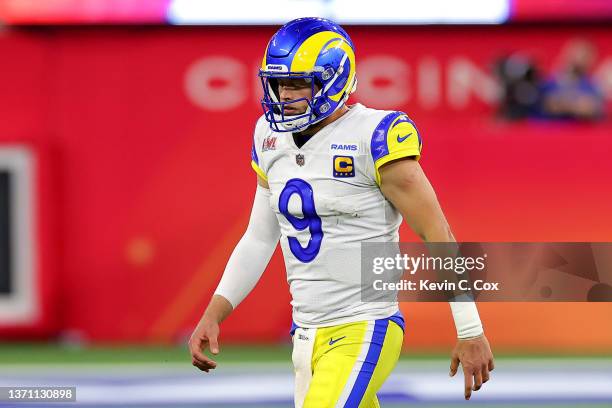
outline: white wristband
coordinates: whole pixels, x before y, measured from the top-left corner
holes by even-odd
[[[464,301],[460,302],[449,302],[452,312],[457,332],[458,339],[462,339],[476,337],[483,334],[484,332],[477,308],[475,303],[471,301]]]

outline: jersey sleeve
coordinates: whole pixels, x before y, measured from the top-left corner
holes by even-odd
[[[251,152],[251,166],[256,173],[263,179],[267,182],[267,175],[263,169],[264,167],[261,161],[261,156],[262,141],[260,140],[261,118],[257,123],[254,131]]]
[[[260,166],[259,157],[256,150],[255,143],[255,139],[253,142],[251,157],[251,166],[256,173],[263,179],[267,181],[267,176],[263,170]]]
[[[396,111],[388,114],[379,122],[372,135],[370,148],[374,165],[376,176],[376,182],[380,185],[380,177],[379,170],[381,166],[391,161],[407,157],[413,157],[417,160],[421,158],[422,142],[421,137],[414,123],[408,117],[405,113]]]

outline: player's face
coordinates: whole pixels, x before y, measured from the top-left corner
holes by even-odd
[[[278,79],[278,86],[280,101],[283,102],[304,98],[310,99],[312,97],[311,92],[311,85],[310,81],[304,78],[292,79],[288,78]],[[297,115],[305,113],[308,106],[306,99],[301,101],[285,105],[284,112],[285,115]],[[318,92],[318,88],[315,84],[315,93]]]

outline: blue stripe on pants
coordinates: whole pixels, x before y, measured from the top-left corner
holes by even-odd
[[[370,345],[364,362],[349,396],[344,406],[346,408],[357,408],[363,398],[379,359],[384,342],[389,322],[389,319],[381,319],[376,320]]]

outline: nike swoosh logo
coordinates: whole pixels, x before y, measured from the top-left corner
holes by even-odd
[[[329,345],[332,345],[341,340],[345,338],[347,336],[343,336],[343,337],[338,338],[334,340],[333,338],[330,338],[329,343]]]
[[[412,131],[411,133],[403,137],[397,136],[397,141],[398,143],[402,143],[405,140],[410,136],[412,135]]]

